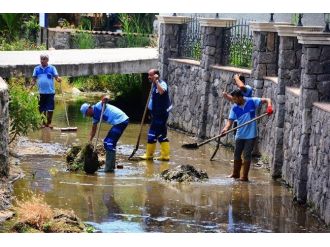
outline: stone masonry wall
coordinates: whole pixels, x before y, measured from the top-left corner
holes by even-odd
[[[276,124],[275,117],[275,113],[270,116],[266,116],[258,121],[258,137],[259,135],[258,143],[259,151],[262,153],[267,154],[271,161],[273,157],[272,154],[274,149],[275,139]],[[278,87],[278,83],[276,83],[276,78],[273,78],[273,80],[268,79],[264,79],[263,95],[260,97],[266,98],[270,98],[275,112],[277,111],[276,106],[277,101],[276,92]],[[258,116],[266,112],[266,104],[263,104],[259,111]]]
[[[8,112],[9,96],[8,89],[7,85],[4,80],[0,77],[0,141],[1,139],[0,146],[0,177],[5,176],[7,176],[9,172],[8,159],[9,154],[8,147],[8,139],[9,117],[9,110]]]
[[[201,71],[199,65],[195,65],[187,63],[180,63],[173,60],[169,62],[168,71],[169,69],[169,76],[168,80],[170,96],[173,106],[174,106],[171,112],[169,117],[168,124],[173,127],[190,133],[197,134],[200,127],[200,116],[202,109],[205,96],[196,92],[204,91],[205,86],[201,79]]]
[[[299,109],[299,97],[300,93],[298,88],[287,88],[285,98],[285,110],[286,108],[285,117],[284,127],[283,144],[283,159],[282,174],[282,178],[289,186],[294,187],[294,184],[299,177],[298,171],[299,169],[297,157],[299,152],[299,145],[301,134],[301,113]]]
[[[307,199],[310,205],[316,212],[320,212],[327,224],[330,224],[330,190],[329,186],[330,178],[330,154],[329,150],[330,144],[330,112],[323,109],[322,104],[318,103],[314,104],[312,116],[312,128],[310,142],[309,153],[310,161],[308,167],[307,197]]]

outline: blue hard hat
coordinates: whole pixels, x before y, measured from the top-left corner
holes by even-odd
[[[80,110],[83,115],[83,117],[86,117],[86,113],[88,109],[90,106],[91,105],[87,103],[83,103],[85,104],[82,104]]]

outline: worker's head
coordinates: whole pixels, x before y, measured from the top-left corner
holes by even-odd
[[[49,58],[48,54],[44,54],[46,53],[40,55],[40,62],[43,67],[46,67],[48,64]]]
[[[240,89],[236,89],[234,90],[229,94],[233,97],[232,98],[233,102],[239,105],[240,105],[244,104],[244,100],[243,95]]]
[[[93,115],[93,109],[90,104],[86,103],[84,103],[83,105],[82,103],[80,110],[83,115],[83,117],[87,117],[85,116],[92,117]]]
[[[148,72],[148,77],[149,81],[153,82],[155,78],[155,75],[157,75],[159,79],[160,75],[159,70],[155,69],[150,69]]]

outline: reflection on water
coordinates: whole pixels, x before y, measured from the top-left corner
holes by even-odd
[[[19,198],[28,190],[44,193],[46,200],[51,206],[56,208],[73,209],[81,219],[93,225],[103,232],[322,232],[329,231],[303,207],[294,204],[290,192],[279,183],[271,180],[268,173],[264,170],[253,166],[250,173],[251,183],[245,183],[234,181],[225,177],[231,170],[230,161],[233,155],[230,151],[223,149],[219,151],[213,162],[208,161],[213,151],[213,147],[208,145],[203,146],[197,150],[187,150],[180,148],[183,142],[196,142],[192,138],[170,130],[171,162],[155,161],[137,161],[119,160],[123,163],[124,169],[116,170],[116,174],[106,174],[100,171],[93,175],[86,175],[82,173],[70,173],[65,171],[65,155],[29,156],[22,160],[21,165],[26,175],[23,179],[15,183],[15,193]],[[92,120],[82,118],[79,111],[80,104],[69,103],[70,125],[78,127],[78,132],[70,133],[62,133],[55,130],[43,129],[30,134],[31,140],[40,140],[44,143],[69,146],[74,143],[82,144],[87,142]],[[181,164],[189,164],[206,171],[210,178],[207,182],[186,184],[170,183],[160,180],[159,175],[162,171]],[[118,153],[127,156],[131,153],[135,145],[139,129],[139,124],[129,124],[118,144]],[[57,105],[54,117],[54,124],[58,127],[66,127],[63,105]],[[147,125],[143,133],[139,152],[144,152]],[[100,137],[104,137],[110,127],[104,124],[101,130]]]

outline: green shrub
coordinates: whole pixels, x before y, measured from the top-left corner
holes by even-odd
[[[100,75],[96,76],[78,77],[72,78],[72,82],[74,86],[83,91],[109,91],[113,94],[115,98],[122,95],[127,95],[132,93],[137,94],[141,93],[142,74],[112,74],[110,75]]]
[[[88,32],[76,32],[73,36],[73,46],[74,48],[83,49],[91,49],[95,48],[96,45],[95,40],[92,34]]]
[[[29,130],[37,130],[41,125],[45,117],[39,113],[38,102],[38,96],[28,92],[28,91],[24,85],[23,79],[12,78],[9,82],[9,87],[10,99],[9,103],[10,125],[10,143],[18,136],[23,135],[27,135]]]
[[[242,67],[251,68],[252,66],[252,58],[253,44],[252,40],[247,37],[241,37],[241,38],[234,40],[231,44],[229,50],[230,53],[229,58],[229,64],[238,67]]]
[[[24,21],[23,27],[24,27],[25,38],[31,41],[32,42],[36,42],[37,38],[38,31],[40,30],[39,21],[38,23],[38,18],[36,15],[32,15],[30,16],[29,16],[28,20]]]
[[[128,14],[121,13],[123,14],[119,14],[119,19],[121,23],[122,27],[122,30],[124,33],[122,41],[119,44],[120,47],[141,47],[150,46],[150,40],[148,35],[146,35],[152,33],[152,24],[147,25],[145,20],[144,22],[140,15]],[[152,23],[151,21],[148,22]]]
[[[45,45],[38,45],[26,39],[22,39],[14,41],[13,41],[9,43],[3,38],[0,37],[0,51],[14,51],[33,50],[44,50],[46,49]]]

